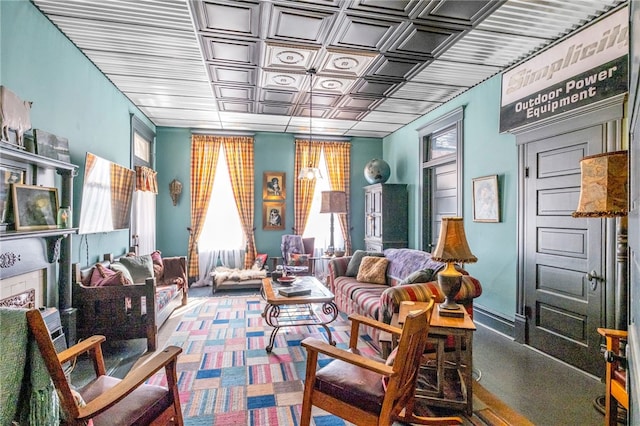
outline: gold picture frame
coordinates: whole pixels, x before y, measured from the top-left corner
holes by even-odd
[[[285,220],[286,206],[284,202],[263,202],[263,230],[285,230]]]
[[[490,175],[472,179],[473,207],[473,222],[500,222],[500,212],[498,179],[498,175]]]
[[[53,188],[14,183],[12,186],[12,196],[15,219],[15,227],[17,231],[25,231],[49,229],[53,229],[57,228],[58,199],[57,189]]]
[[[286,173],[284,172],[268,171],[263,173],[263,200],[279,200],[284,201],[286,198],[286,192],[285,188],[286,180]]]

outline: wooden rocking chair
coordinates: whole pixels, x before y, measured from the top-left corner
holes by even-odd
[[[408,314],[403,330],[354,313],[348,317],[352,322],[349,351],[337,348],[317,339],[307,338],[302,341],[302,345],[308,351],[301,421],[301,426],[309,426],[312,406],[316,406],[359,426],[389,426],[396,420],[403,422],[434,425],[462,424],[462,419],[458,417],[422,417],[414,414],[415,390],[421,358],[426,344],[430,319],[434,304],[432,299],[429,308]],[[358,331],[360,324],[370,326],[400,336],[394,363],[390,365],[390,359],[385,363],[361,356],[357,351]],[[336,359],[317,371],[318,353],[324,354]]]
[[[94,426],[109,425],[183,425],[183,421],[178,393],[176,369],[177,357],[182,351],[180,347],[170,346],[154,354],[132,371],[122,380],[106,375],[105,366],[100,344],[105,340],[105,336],[93,336],[57,354],[44,320],[39,310],[34,309],[27,312],[28,325],[33,334],[47,369],[55,387],[64,413],[64,425],[84,425],[91,419]],[[63,364],[84,353],[88,353],[92,359],[97,378],[78,391],[85,403],[78,403],[63,370]],[[168,388],[143,383],[162,368],[165,368]]]

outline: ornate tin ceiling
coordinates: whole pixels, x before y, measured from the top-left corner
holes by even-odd
[[[31,0],[135,104],[157,125],[201,129],[309,133],[309,77],[305,71],[312,67],[318,69],[313,81],[313,134],[383,137],[623,2],[619,0],[297,0],[247,1],[219,0],[188,1],[170,0],[113,0],[98,2],[79,0]]]

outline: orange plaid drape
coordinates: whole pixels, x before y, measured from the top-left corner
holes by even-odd
[[[348,256],[352,249],[349,223],[350,213],[350,156],[351,144],[347,142],[323,142],[324,155],[327,165],[331,190],[338,191],[343,191],[346,193],[347,207],[347,214],[343,214],[337,215],[345,242],[345,251]]]
[[[294,168],[295,172],[294,195],[294,220],[293,233],[297,235],[302,235],[304,231],[309,215],[310,211],[316,184],[315,180],[297,179],[299,173],[301,168],[309,166],[314,167],[318,167],[322,147],[322,143],[306,140],[295,140],[295,153]]]
[[[157,176],[157,172],[149,167],[141,166],[135,166],[136,180],[136,190],[140,191],[151,192],[158,194]]]
[[[207,209],[210,201],[212,188],[214,183],[215,169],[218,159],[221,142],[219,137],[208,135],[192,135],[191,158],[191,174],[190,178],[191,198],[191,228],[188,251],[188,273],[189,281],[195,280],[199,279],[198,257],[197,242],[201,234],[206,217]]]
[[[110,168],[112,217],[114,222],[114,229],[128,228],[130,221],[130,217],[132,198],[131,194],[133,192],[135,180],[135,172],[132,170],[111,162]]]
[[[253,265],[256,254],[256,247],[254,233],[254,150],[254,142],[252,137],[223,137],[223,144],[224,147],[231,180],[232,187],[236,204],[247,243],[245,258],[245,269],[249,268]]]

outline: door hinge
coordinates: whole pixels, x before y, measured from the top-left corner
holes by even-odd
[[[524,174],[525,178],[528,178],[529,176],[529,167],[525,167]]]

